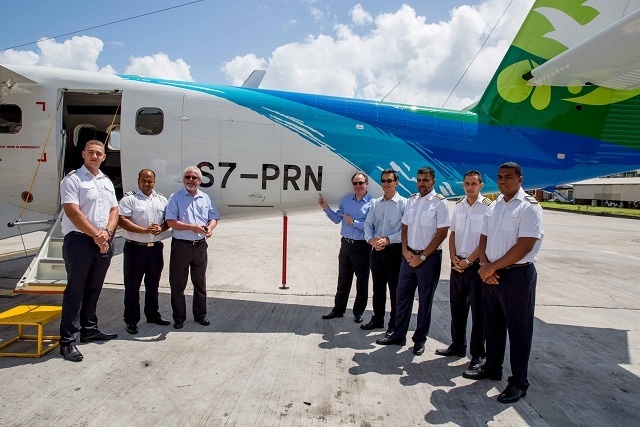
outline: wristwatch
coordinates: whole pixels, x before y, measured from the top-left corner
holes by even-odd
[[[424,253],[420,255],[420,259],[423,261],[425,261],[427,257],[424,255]]]
[[[110,238],[113,234],[113,233],[110,229],[106,228],[105,229],[105,230],[108,234]]]
[[[474,263],[468,260],[470,259],[466,258],[465,258],[465,263],[466,261],[467,266],[470,266]]]

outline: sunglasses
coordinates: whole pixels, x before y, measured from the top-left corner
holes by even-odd
[[[197,176],[184,176],[184,179],[187,180],[197,180],[200,178]]]
[[[356,182],[352,182],[352,185],[355,186],[361,186],[365,184],[366,183],[362,181],[358,181]]]
[[[394,179],[381,179],[381,183],[391,183],[397,181]]]

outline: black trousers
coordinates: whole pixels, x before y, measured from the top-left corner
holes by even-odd
[[[412,338],[415,344],[426,342],[430,328],[433,298],[439,279],[442,260],[442,251],[431,254],[431,255],[417,267],[411,267],[403,256],[402,258],[397,291],[397,309],[395,321],[396,327],[391,337],[395,339],[404,339],[407,333],[411,317],[414,297],[417,287],[419,300],[419,305],[416,329]]]
[[[396,301],[396,296],[400,267],[402,259],[402,248],[401,244],[392,244],[379,251],[371,250],[371,270],[373,285],[373,295],[372,299],[374,312],[372,321],[377,324],[384,324],[386,301],[387,287],[388,285],[391,304],[391,312],[388,327],[389,331],[395,328]]]
[[[184,292],[185,291],[190,270],[191,279],[194,289],[193,301],[192,308],[194,319],[198,321],[206,317],[207,312],[206,289],[207,250],[208,246],[204,240],[194,245],[190,242],[173,238],[171,244],[169,280],[171,291],[171,301],[173,312],[173,318],[175,322],[184,322],[186,319],[186,302]]]
[[[335,297],[333,311],[341,314],[345,313],[352,284],[354,273],[356,277],[356,296],[353,308],[354,315],[362,315],[366,308],[368,296],[369,267],[371,246],[365,240],[351,240],[352,244],[346,239],[342,237],[339,255],[339,266],[337,290]]]
[[[113,244],[106,254],[101,254],[98,246],[94,243],[93,238],[85,234],[72,232],[65,235],[62,249],[67,275],[67,285],[63,294],[60,328],[60,345],[71,345],[77,340],[80,330],[96,329],[99,323],[96,314],[97,304],[106,274],[110,264],[113,253]]]
[[[144,276],[145,292],[144,314],[147,320],[152,322],[160,318],[158,297],[159,283],[164,264],[163,259],[163,242],[158,242],[150,247],[139,245],[126,241],[124,245],[124,260],[123,264],[124,282],[124,320],[127,325],[136,324],[140,321],[140,314],[139,291]]]
[[[485,357],[484,332],[484,323],[482,289],[483,283],[478,273],[479,267],[479,263],[474,263],[461,273],[452,269],[450,277],[450,300],[452,349],[466,353],[467,345],[466,330],[469,311],[471,308],[472,320],[472,325],[470,341],[470,352],[472,357]]]
[[[499,285],[483,284],[483,295],[487,352],[487,358],[483,369],[493,373],[502,373],[502,367],[506,345],[507,332],[510,340],[510,357],[512,376],[508,378],[509,384],[515,385],[524,390],[528,388],[529,383],[527,377],[533,332],[535,297],[535,293],[537,281],[537,272],[533,263],[523,267],[498,270],[499,280]]]

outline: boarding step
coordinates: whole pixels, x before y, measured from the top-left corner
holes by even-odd
[[[62,258],[62,247],[64,239],[63,237],[51,237],[49,242],[49,246],[47,252],[47,258]]]
[[[53,258],[47,257],[39,260],[35,279],[39,281],[46,280],[66,280],[67,277],[66,272],[64,261],[62,258]]]
[[[47,324],[59,318],[62,310],[60,306],[28,305],[20,305],[9,310],[0,313],[0,325],[13,325],[17,326],[17,334],[6,340],[1,340],[0,347],[0,356],[25,357],[40,357],[59,346],[59,335],[44,335],[44,328]],[[30,352],[14,350],[15,351],[8,351],[8,347],[25,341],[30,342],[35,342],[36,346],[35,351]],[[25,327],[36,327],[38,334],[25,334]]]

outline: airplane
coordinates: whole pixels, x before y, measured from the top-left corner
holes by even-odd
[[[88,138],[106,140],[107,157],[102,169],[116,185],[118,194],[136,188],[138,170],[151,167],[157,174],[156,190],[168,195],[180,188],[183,168],[196,164],[203,173],[202,189],[212,196],[223,218],[230,215],[253,215],[257,212],[287,212],[317,206],[318,192],[331,204],[350,191],[348,178],[358,169],[371,176],[370,193],[378,196],[382,191],[376,181],[381,170],[392,167],[400,174],[399,192],[406,197],[415,191],[415,170],[426,165],[436,170],[436,190],[447,197],[463,196],[460,184],[466,171],[473,168],[483,173],[486,193],[498,192],[494,177],[499,164],[513,160],[523,167],[526,188],[544,188],[640,168],[640,0],[603,0],[555,2],[536,0],[479,102],[467,110],[457,111],[405,104],[259,89],[262,73],[252,76],[244,87],[226,86],[125,75],[115,75],[29,66],[0,65],[0,239],[43,226],[28,226],[30,219],[52,219],[59,211],[59,183],[66,173],[82,165],[80,153]]]

